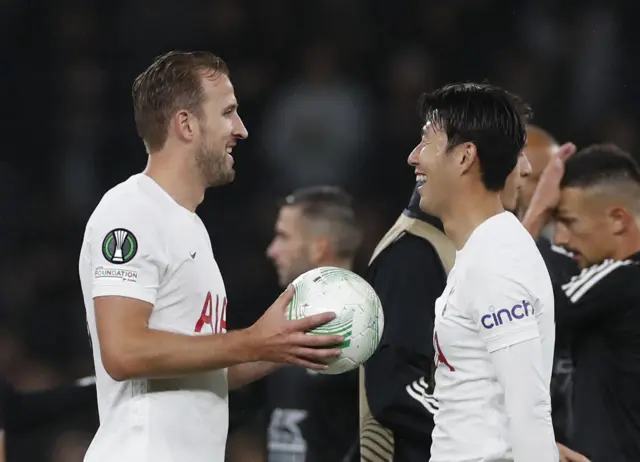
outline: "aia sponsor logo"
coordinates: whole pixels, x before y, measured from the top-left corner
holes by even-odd
[[[215,305],[213,296],[210,292],[207,292],[200,316],[195,326],[194,331],[196,333],[213,334],[225,333],[227,325],[226,320],[227,298],[224,296],[215,295]]]

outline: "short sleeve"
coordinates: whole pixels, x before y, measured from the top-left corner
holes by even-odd
[[[594,322],[609,323],[614,320],[621,320],[621,325],[628,321],[627,313],[635,308],[635,304],[629,300],[635,300],[640,292],[637,282],[639,275],[638,264],[631,260],[606,260],[601,263],[585,269],[578,275],[573,277],[570,281],[562,285],[554,284],[554,290],[556,309],[556,323],[561,328],[574,327]]]
[[[157,224],[149,212],[133,205],[123,204],[122,208],[110,207],[106,210],[101,210],[93,216],[88,226],[85,239],[88,250],[88,258],[92,261],[83,268],[91,268],[92,297],[113,296],[120,296],[138,299],[154,305],[166,261],[165,253]]]
[[[537,300],[532,300],[531,294],[520,284],[506,276],[493,274],[486,274],[474,278],[473,286],[476,290],[468,303],[472,317],[482,338],[490,353],[540,336],[536,319],[536,310]]]

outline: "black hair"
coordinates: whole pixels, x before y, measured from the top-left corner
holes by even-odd
[[[448,150],[462,143],[472,142],[476,147],[481,170],[483,183],[487,190],[498,191],[503,189],[508,176],[516,166],[518,158],[525,145],[526,137],[525,124],[532,118],[532,112],[529,106],[517,96],[498,87],[487,84],[464,83],[447,85],[421,97],[420,104],[421,118],[425,123],[430,122],[446,133],[448,140]]]
[[[635,183],[640,187],[640,167],[636,161],[631,155],[614,144],[595,144],[581,150],[569,157],[565,163],[565,172],[561,181],[561,187],[571,187],[586,188],[606,182],[616,182],[627,181]]]

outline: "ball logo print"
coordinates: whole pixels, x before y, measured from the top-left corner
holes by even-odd
[[[492,306],[489,307],[489,313],[481,317],[482,326],[486,329],[493,329],[493,328],[513,321],[514,320],[518,320],[535,314],[533,305],[528,300],[524,300],[520,303],[516,304],[509,309],[503,309],[497,310]]]
[[[137,253],[138,245],[137,240],[131,232],[123,228],[111,230],[105,237],[102,244],[102,252],[105,259],[111,263],[116,264],[123,264],[132,260]]]

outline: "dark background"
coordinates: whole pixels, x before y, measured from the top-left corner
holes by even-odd
[[[237,175],[234,184],[210,191],[199,211],[209,230],[217,259],[225,278],[229,300],[228,321],[233,328],[249,324],[279,294],[274,272],[264,253],[272,235],[276,200],[296,187],[322,183],[340,184],[354,195],[366,240],[360,264],[365,263],[374,245],[407,201],[415,180],[405,158],[419,139],[418,95],[448,82],[489,80],[523,96],[535,108],[535,122],[549,130],[562,142],[572,140],[579,146],[604,140],[613,141],[637,155],[638,45],[633,1],[523,0],[188,0],[72,1],[0,0],[0,88],[3,114],[0,177],[0,237],[0,378],[22,392],[61,386],[93,372],[76,265],[86,219],[105,191],[145,167],[146,155],[134,127],[130,96],[131,81],[158,55],[172,49],[209,49],[228,62],[243,118],[251,135],[234,150]],[[80,462],[91,430],[82,416],[70,417],[10,438],[23,461]]]

